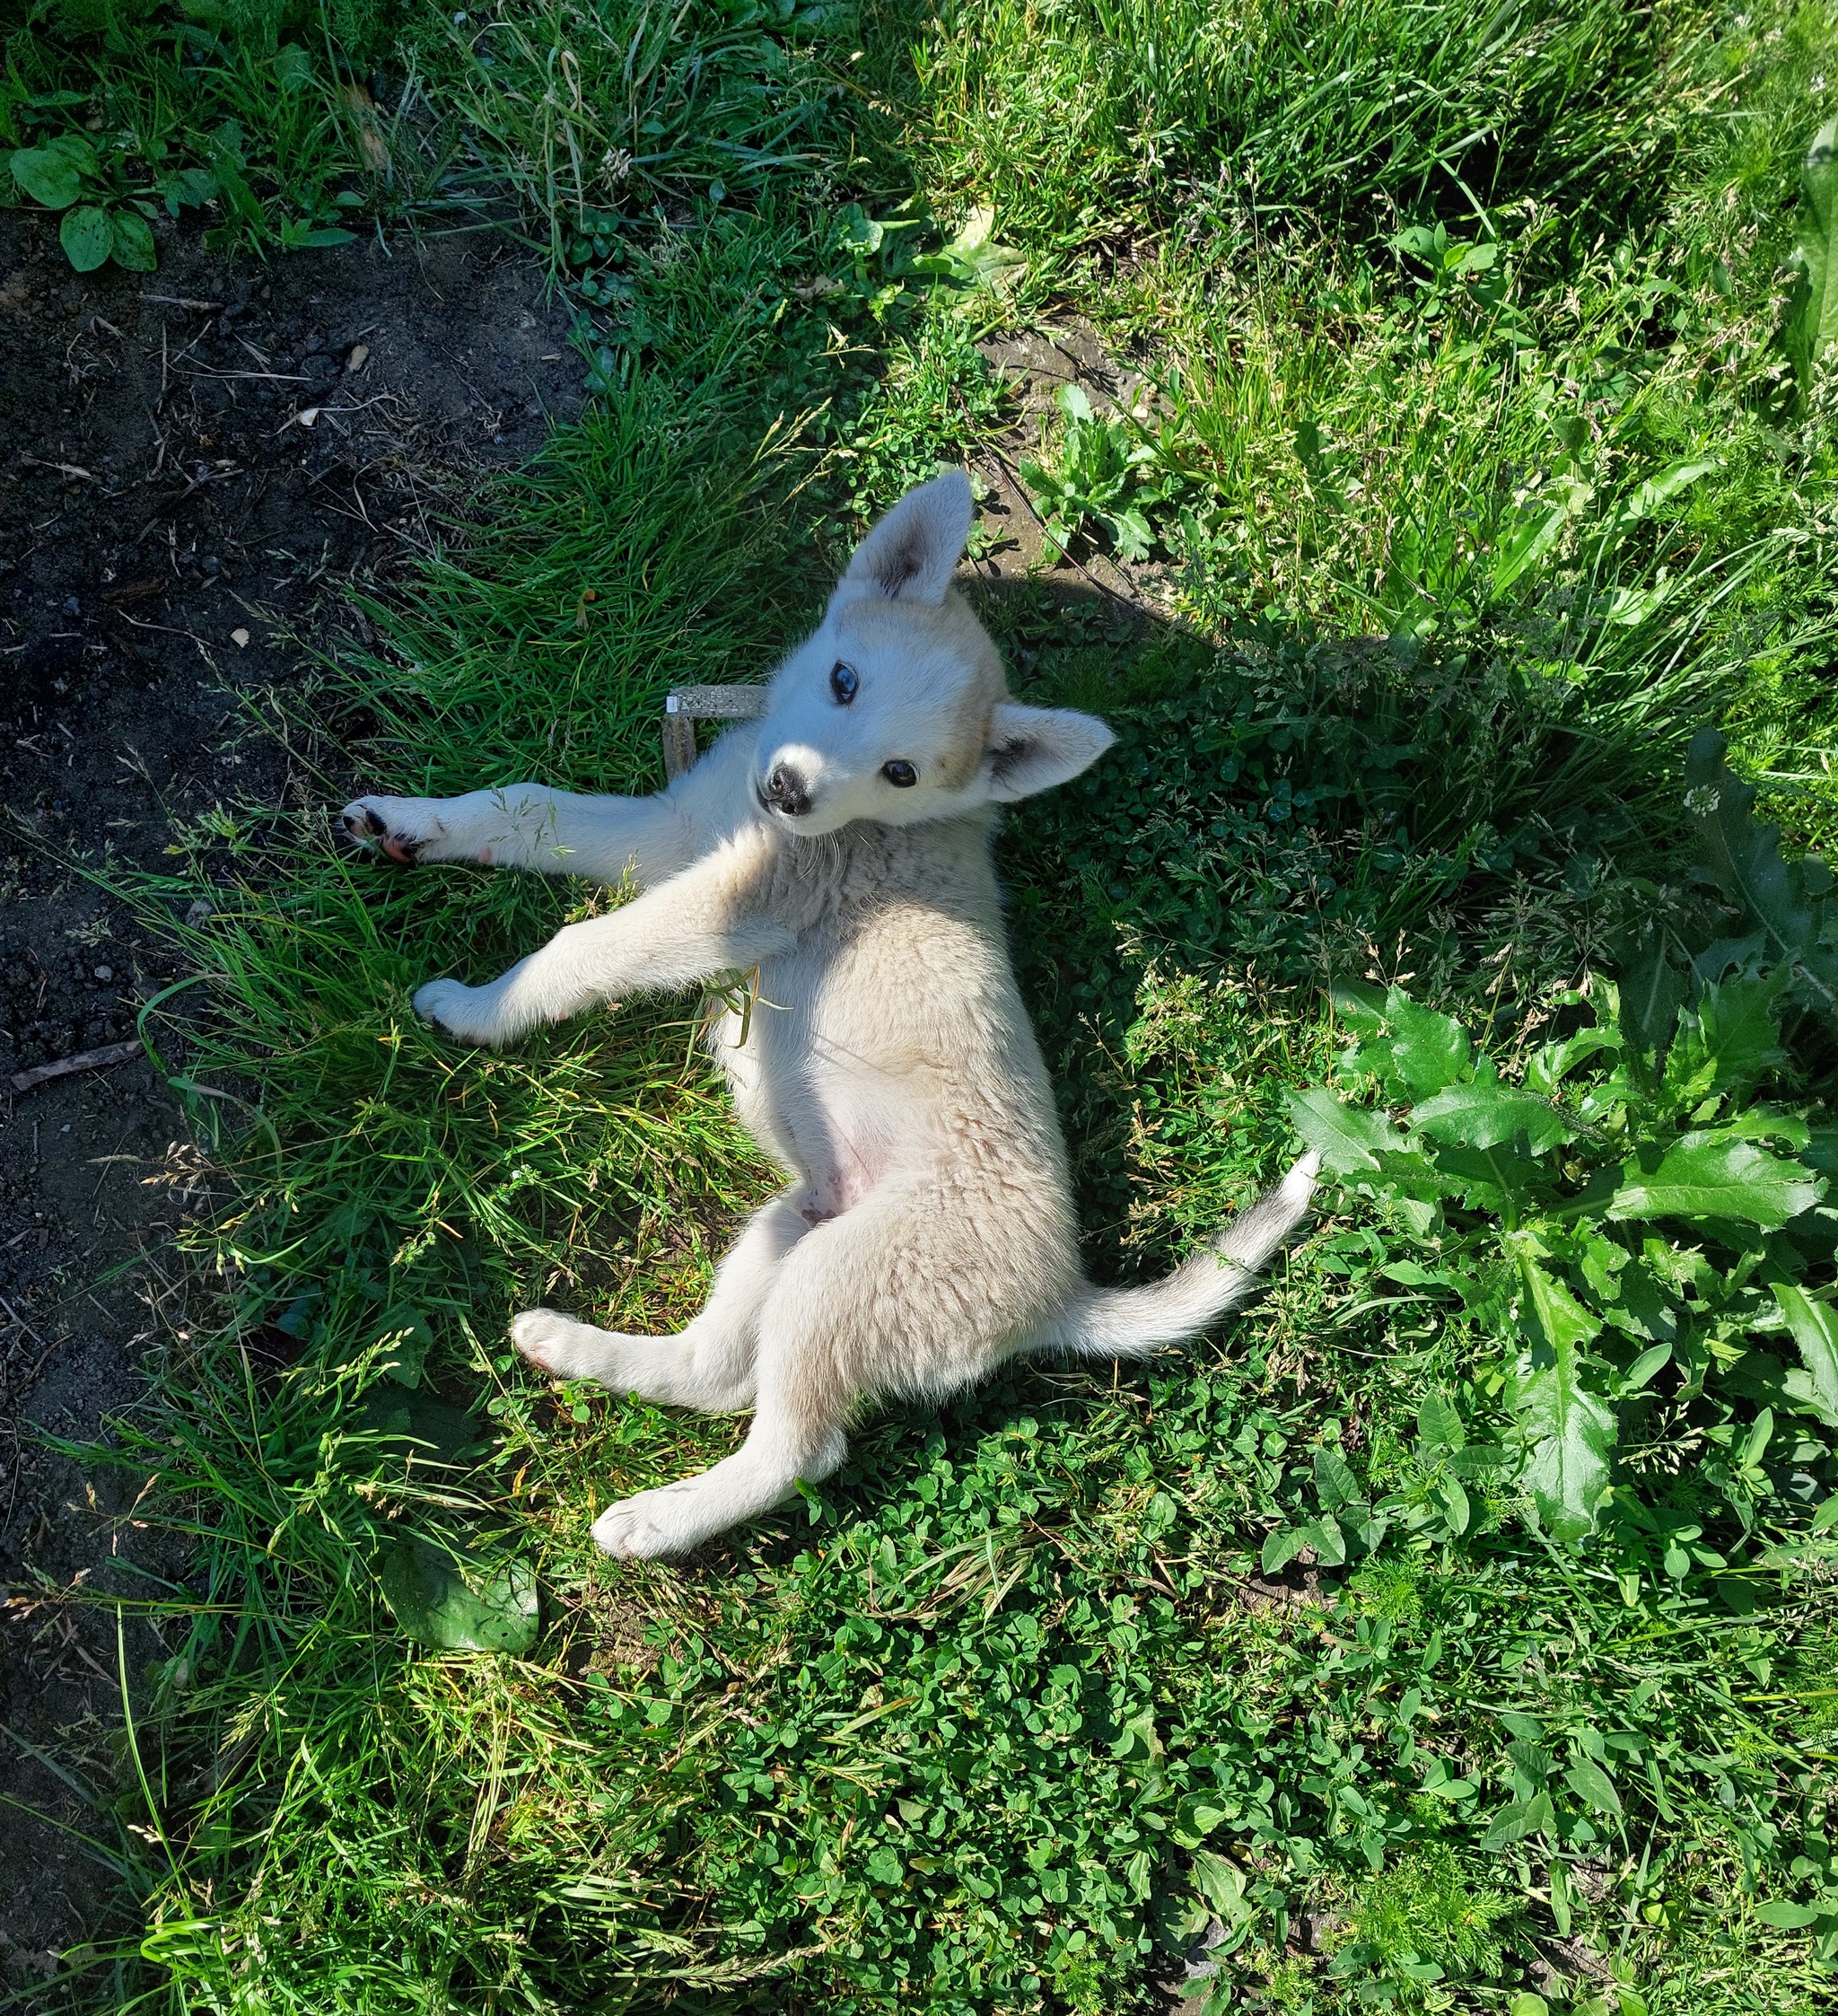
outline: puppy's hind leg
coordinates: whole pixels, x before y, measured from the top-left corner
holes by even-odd
[[[720,1413],[747,1407],[754,1399],[754,1357],[759,1315],[783,1258],[809,1229],[788,1189],[755,1214],[720,1265],[709,1299],[698,1315],[678,1334],[661,1338],[605,1331],[543,1308],[525,1311],[513,1319],[512,1334],[516,1348],[531,1363],[558,1377],[587,1380],[656,1402]]]
[[[755,1416],[746,1441],[736,1453],[696,1477],[634,1495],[609,1507],[593,1524],[593,1538],[604,1552],[629,1559],[682,1554],[732,1525],[767,1511],[792,1494],[799,1480],[818,1481],[839,1467],[847,1451],[844,1429],[855,1397],[850,1383],[839,1384],[829,1375],[828,1353],[810,1351],[794,1327],[774,1321],[771,1302],[763,1315],[756,1366]]]
[[[608,1507],[592,1528],[596,1542],[609,1554],[635,1559],[686,1552],[730,1526],[764,1512],[792,1494],[800,1480],[814,1482],[833,1473],[846,1455],[845,1425],[861,1396],[892,1384],[886,1369],[901,1358],[914,1313],[915,1257],[923,1258],[924,1234],[909,1197],[878,1194],[813,1230],[780,1263],[758,1314],[754,1423],[740,1450],[700,1475],[638,1494]]]

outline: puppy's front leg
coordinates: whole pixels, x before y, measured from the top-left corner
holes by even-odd
[[[665,797],[585,796],[521,783],[441,801],[368,796],[347,804],[339,817],[349,838],[401,863],[460,862],[550,873],[578,874],[616,884],[629,872],[644,887],[685,867],[696,853],[695,829],[682,808]]]
[[[567,927],[489,986],[473,987],[443,978],[423,986],[415,995],[416,1012],[464,1041],[500,1047],[541,1023],[561,1021],[597,1004],[637,994],[671,991],[736,969],[744,969],[791,947],[793,933],[769,913],[763,898],[774,847],[770,837],[757,832],[743,836],[608,916]]]

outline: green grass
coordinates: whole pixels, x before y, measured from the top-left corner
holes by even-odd
[[[995,197],[1011,228],[1070,250],[1179,225],[1215,204],[1256,230],[1325,224],[1363,235],[1406,222],[1426,203],[1501,204],[1528,198],[1586,211],[1614,185],[1615,211],[1652,201],[1692,94],[1654,88],[1701,24],[1687,10],[1628,8],[1603,0],[1566,7],[1518,0],[1484,11],[1368,1],[1215,7],[1198,0],[1002,0],[995,6],[941,6],[915,49],[915,116],[907,133],[937,187]]]
[[[1025,696],[1095,707],[1121,732],[1105,768],[1015,818],[1002,842],[1018,967],[1059,1087],[1095,1273],[1153,1275],[1294,1153],[1283,1095],[1332,1072],[1331,981],[1403,978],[1512,1056],[1634,922],[1687,902],[1684,743],[1719,719],[1799,842],[1827,837],[1834,469],[1828,394],[1793,387],[1776,338],[1798,164],[1838,79],[1830,11],[1080,5],[828,13],[738,1],[666,14],[626,4],[379,19],[365,60],[440,83],[367,180],[347,124],[317,127],[326,186],[357,215],[496,195],[593,318],[594,403],[529,472],[495,482],[417,579],[370,611],[380,645],[277,703],[320,810],[232,807],[197,828],[147,904],[170,919],[207,890],[215,914],[183,933],[212,981],[183,1085],[231,1199],[194,1230],[193,1312],[114,1459],[162,1478],[137,1512],[191,1538],[188,1567],[144,1601],[169,1655],[136,1681],[137,1758],[106,1799],[134,1928],[69,1982],[71,2004],[267,2012],[697,2009],[1126,2012],[1217,1917],[1213,2008],[1642,2011],[1815,2011],[1832,1998],[1831,1890],[1835,1611],[1805,1512],[1838,1484],[1827,1421],[1803,1409],[1776,1431],[1768,1520],[1807,1544],[1770,1553],[1708,1445],[1655,1451],[1702,1530],[1663,1573],[1607,1530],[1575,1549],[1540,1541],[1501,1467],[1477,1472],[1463,1530],[1425,1517],[1291,1602],[1262,1581],[1264,1538],[1308,1513],[1330,1456],[1370,1495],[1427,1507],[1439,1487],[1418,1409],[1448,1407],[1475,1443],[1509,1434],[1499,1337],[1448,1301],[1370,1290],[1380,1224],[1353,1196],[1223,1336],[1145,1369],[1019,1368],[949,1408],[876,1416],[836,1478],[680,1567],[612,1565],[586,1537],[608,1501],[725,1453],[740,1427],[530,1380],[503,1345],[508,1314],[541,1298],[640,1328],[682,1322],[740,1214],[771,1182],[696,1050],[698,1003],[609,1011],[494,1057],[453,1051],[408,1012],[420,978],[491,973],[606,892],[443,869],[401,876],[339,852],[325,815],[356,784],[436,792],[533,774],[580,789],[654,786],[658,699],[670,684],[756,676],[809,619],[864,517],[1004,416],[972,337],[1005,315],[1080,309],[1163,389],[1137,434],[1170,606],[1150,624],[1058,587],[992,595],[985,609]],[[306,172],[249,78],[300,30],[281,13],[225,19],[187,67],[171,26],[86,39],[72,13],[11,63],[38,94],[92,77],[106,130],[131,128],[170,85],[173,133],[205,132],[233,74],[263,217],[214,221],[272,245]],[[379,1579],[407,1535],[540,1576],[541,1630],[517,1653],[439,1652],[406,1636]],[[863,214],[936,244],[980,201],[1030,263],[1011,311],[862,252]],[[1830,1060],[1807,1050],[1781,1094],[1820,1109]],[[13,95],[13,137],[76,114]]]

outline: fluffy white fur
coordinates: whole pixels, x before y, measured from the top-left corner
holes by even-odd
[[[568,927],[488,986],[435,979],[415,995],[416,1012],[461,1041],[495,1046],[600,1004],[757,970],[758,1004],[745,1023],[731,1012],[710,1034],[742,1119],[792,1179],[748,1224],[722,1262],[702,1314],[673,1337],[618,1335],[540,1308],[514,1319],[516,1347],[552,1373],[705,1411],[754,1410],[742,1449],[702,1475],[614,1503],[593,1526],[600,1547],[623,1557],[680,1553],[837,1468],[851,1413],[877,1395],[948,1395],[1020,1351],[1141,1354],[1196,1334],[1247,1294],[1258,1269],[1309,1211],[1314,1158],[1164,1281],[1142,1289],[1100,1291],[1081,1278],[1066,1163],[1049,1083],[1007,958],[990,845],[996,807],[1078,776],[1114,739],[1094,717],[1015,705],[991,641],[950,583],[971,521],[969,485],[954,473],[912,491],[864,540],[815,632],[777,671],[766,716],[735,727],[687,774],[654,798],[583,797],[523,783],[443,801],[364,797],[344,810],[351,836],[401,861],[461,861],[635,881],[641,894],[609,915]]]

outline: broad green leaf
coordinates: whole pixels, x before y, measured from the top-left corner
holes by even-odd
[[[1574,1130],[1545,1098],[1496,1082],[1451,1085],[1415,1108],[1411,1117],[1413,1125],[1433,1140],[1481,1150],[1500,1146],[1524,1131],[1531,1153],[1540,1154],[1574,1136]]]
[[[1474,1782],[1461,1778],[1441,1778],[1433,1782],[1426,1781],[1416,1789],[1422,1793],[1453,1803],[1462,1803],[1477,1796],[1478,1787]]]
[[[1299,1528],[1305,1545],[1314,1547],[1320,1566],[1343,1567],[1347,1561],[1347,1549],[1344,1533],[1336,1520],[1328,1514]]]
[[[1535,1740],[1520,1738],[1508,1745],[1508,1755],[1513,1764],[1529,1779],[1541,1781],[1548,1778],[1555,1762],[1552,1754]]]
[[[1454,1476],[1448,1476],[1438,1487],[1444,1508],[1446,1523],[1451,1534],[1458,1538],[1466,1532],[1471,1520],[1471,1509],[1466,1490]]]
[[[1519,1265],[1524,1292],[1520,1316],[1527,1336],[1534,1345],[1554,1353],[1564,1347],[1586,1344],[1600,1333],[1601,1320],[1580,1302],[1564,1284],[1547,1273],[1529,1255],[1520,1252]]]
[[[882,1845],[871,1852],[866,1859],[865,1871],[871,1881],[888,1887],[898,1886],[904,1880],[905,1868],[897,1852],[890,1846]]]
[[[1671,1358],[1673,1349],[1669,1343],[1661,1343],[1650,1346],[1637,1356],[1622,1379],[1619,1389],[1624,1395],[1641,1390]]]
[[[1521,1366],[1515,1407],[1528,1449],[1519,1482],[1532,1497],[1543,1526],[1553,1538],[1568,1545],[1590,1532],[1609,1480],[1609,1463],[1617,1432],[1615,1413],[1586,1385],[1586,1367],[1580,1347],[1600,1327],[1565,1288],[1529,1259],[1521,1259],[1525,1288],[1520,1319],[1535,1346]]]
[[[1655,1345],[1670,1346],[1677,1337],[1680,1311],[1663,1290],[1651,1267],[1644,1259],[1632,1258],[1615,1277],[1614,1296],[1602,1295],[1602,1312],[1606,1321],[1625,1334]]]
[[[1838,1174],[1838,1126],[1809,1127],[1807,1144],[1799,1158],[1808,1166],[1825,1174]]]
[[[1532,1800],[1510,1805],[1498,1814],[1482,1839],[1480,1845],[1488,1850],[1502,1847],[1554,1827],[1554,1810],[1548,1794],[1541,1791]]]
[[[1352,1033],[1361,1039],[1377,1038],[1384,1029],[1384,997],[1376,987],[1355,982],[1336,981],[1332,987],[1331,997],[1335,1012]]]
[[[1838,1525],[1838,1494],[1834,1494],[1825,1501],[1816,1511],[1810,1525],[1810,1530],[1816,1533],[1826,1531]]]
[[[445,1549],[414,1536],[405,1536],[388,1546],[378,1565],[379,1580],[390,1609],[407,1636],[442,1649],[525,1652],[534,1644],[540,1626],[535,1578],[527,1564],[515,1559],[495,1565],[457,1557]]]
[[[1367,1554],[1378,1553],[1389,1529],[1390,1520],[1381,1516],[1356,1517],[1364,1509],[1363,1502],[1347,1514],[1355,1538],[1362,1551]]]
[[[115,235],[109,213],[94,206],[83,206],[66,211],[59,229],[59,241],[71,265],[77,272],[88,272],[98,268],[111,256]]]
[[[1013,287],[1024,274],[1028,262],[1024,254],[993,237],[993,211],[986,206],[972,209],[962,230],[936,256],[914,261],[916,270],[934,272],[960,285],[1002,292]]]
[[[1559,477],[1539,500],[1527,504],[1499,537],[1494,548],[1491,586],[1495,597],[1503,593],[1527,571],[1539,564],[1554,549],[1567,526],[1594,498],[1593,486],[1574,478]]]
[[[1755,1105],[1719,1120],[1715,1131],[1724,1136],[1779,1143],[1792,1150],[1800,1161],[1808,1160],[1802,1152],[1810,1146],[1812,1131],[1796,1116],[1781,1113],[1763,1105]]]
[[[1551,1190],[1550,1173],[1537,1160],[1520,1152],[1516,1145],[1502,1145],[1480,1150],[1440,1144],[1435,1153],[1435,1172],[1457,1185],[1470,1207],[1502,1215],[1503,1206],[1511,1205],[1521,1214],[1535,1195]]]
[[[1746,1439],[1739,1460],[1739,1468],[1750,1469],[1758,1466],[1772,1437],[1775,1419],[1772,1408],[1764,1406]]]
[[[1661,504],[1721,465],[1716,459],[1702,459],[1676,464],[1643,481],[1632,494],[1619,501],[1607,517],[1593,544],[1597,556],[1604,558],[1624,541],[1628,533]]]
[[[66,133],[45,143],[47,150],[71,162],[82,174],[92,176],[99,172],[99,159],[92,143],[81,134]]]
[[[1196,1848],[1192,1854],[1191,1874],[1196,1890],[1224,1923],[1232,1924],[1249,1915],[1252,1908],[1246,1897],[1248,1880],[1245,1871],[1229,1858],[1211,1851]]]
[[[1838,1031],[1838,950],[1821,942],[1821,910],[1831,880],[1818,863],[1783,861],[1779,850],[1779,828],[1756,824],[1752,814],[1755,791],[1729,771],[1723,761],[1724,740],[1708,728],[1694,737],[1687,761],[1685,806],[1697,828],[1705,861],[1723,894],[1742,910],[1749,925],[1762,933],[1773,958],[1792,964],[1799,995],[1833,1029]]]
[[[1689,981],[1667,959],[1664,934],[1650,928],[1641,938],[1622,942],[1615,954],[1622,972],[1617,995],[1617,1025],[1624,1039],[1640,1055],[1656,1058],[1670,1043],[1678,1013],[1689,995]]]
[[[1629,508],[1641,516],[1645,516],[1659,505],[1722,466],[1719,460],[1713,457],[1676,463],[1642,481],[1629,501]]]
[[[1322,1447],[1316,1450],[1313,1459],[1314,1482],[1320,1503],[1330,1512],[1359,1495],[1359,1486],[1353,1473],[1342,1456],[1331,1448]]]
[[[1611,1780],[1599,1765],[1586,1757],[1578,1757],[1564,1772],[1565,1782],[1585,1802],[1604,1814],[1618,1818],[1623,1810],[1621,1801]]]
[[[1177,1834],[1185,1836],[1189,1845],[1195,1844],[1208,1835],[1226,1819],[1228,1809],[1216,1794],[1206,1792],[1194,1792],[1183,1797],[1177,1810],[1173,1827]]]
[[[1524,1086],[1529,1091],[1552,1097],[1563,1078],[1580,1063],[1606,1050],[1618,1049],[1623,1042],[1621,1033],[1613,1028],[1585,1030],[1563,1040],[1543,1046],[1528,1062],[1524,1075]]]
[[[1755,1914],[1759,1921],[1777,1929],[1798,1930],[1815,1923],[1822,1915],[1818,1908],[1781,1900],[1772,1900],[1757,1906]]]
[[[110,220],[112,232],[111,253],[116,264],[127,271],[150,272],[157,268],[157,253],[152,231],[146,221],[137,212],[123,209],[112,213]]]
[[[1791,262],[1799,271],[1782,337],[1804,397],[1811,393],[1816,362],[1838,334],[1838,118],[1827,122],[1815,136],[1802,168],[1798,242]]]
[[[1773,1283],[1770,1288],[1799,1351],[1804,1369],[1790,1371],[1785,1382],[1789,1392],[1806,1405],[1829,1425],[1838,1426],[1838,1313],[1824,1302],[1816,1302],[1798,1287],[1787,1283]]]
[[[1326,1087],[1286,1094],[1293,1124],[1308,1145],[1319,1153],[1325,1168],[1335,1176],[1378,1172],[1378,1153],[1405,1152],[1409,1144],[1381,1111],[1349,1106]]]
[[[169,215],[177,217],[184,206],[199,206],[214,199],[217,192],[216,179],[207,169],[189,167],[178,170],[158,179],[157,186],[164,200]]]
[[[1432,1447],[1454,1450],[1461,1448],[1466,1441],[1465,1432],[1458,1414],[1451,1403],[1440,1394],[1431,1393],[1424,1396],[1419,1405],[1416,1416],[1419,1433],[1423,1442]]]
[[[1606,1302],[1616,1300],[1621,1293],[1619,1277],[1632,1258],[1625,1246],[1604,1238],[1585,1222],[1581,1232],[1582,1249],[1579,1263],[1587,1284],[1598,1300]]]
[[[1151,1705],[1140,1711],[1127,1722],[1110,1748],[1113,1757],[1129,1761],[1153,1763],[1164,1755],[1164,1747],[1157,1728],[1154,1710]]]
[[[76,202],[82,191],[82,174],[78,165],[66,154],[48,146],[17,150],[9,157],[12,174],[18,186],[46,208],[63,211]]]
[[[283,90],[290,93],[296,92],[311,82],[312,74],[311,61],[306,51],[300,45],[289,42],[278,48],[274,58],[276,76]]]
[[[242,173],[240,149],[222,139],[221,135],[212,152],[211,167],[218,187],[219,193],[237,217],[246,224],[259,227],[265,223],[266,215],[261,203]]]
[[[1687,1015],[1667,1063],[1665,1076],[1668,1087],[1692,1086],[1694,1097],[1751,1087],[1763,1074],[1786,1061],[1779,1028],[1781,1000],[1794,982],[1791,969],[1781,964],[1764,975],[1748,974],[1703,985],[1694,1012]]]
[[[1263,1570],[1266,1575],[1278,1573],[1291,1562],[1303,1547],[1310,1543],[1308,1532],[1304,1528],[1278,1529],[1266,1537],[1262,1547],[1260,1558]]]
[[[1385,1019],[1391,1033],[1390,1047],[1398,1078],[1415,1098],[1423,1099],[1456,1083],[1472,1065],[1472,1045],[1466,1031],[1457,1021],[1414,1003],[1399,987],[1390,988],[1385,1005]]]
[[[1133,563],[1146,558],[1151,548],[1153,538],[1152,529],[1140,511],[1131,508],[1107,513],[1106,519],[1117,554],[1123,559]]]
[[[1667,1151],[1654,1171],[1645,1173],[1632,1161],[1624,1166],[1624,1182],[1609,1201],[1606,1215],[1617,1221],[1664,1218],[1740,1221],[1773,1232],[1818,1201],[1825,1185],[1809,1176],[1801,1164],[1772,1155],[1748,1141],[1712,1131],[1686,1133]]]

